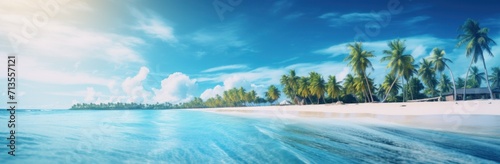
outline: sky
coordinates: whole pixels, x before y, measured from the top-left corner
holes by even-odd
[[[372,60],[373,68],[367,71],[376,83],[381,83],[388,70],[385,63],[380,61],[388,42],[395,39],[405,40],[407,54],[412,54],[418,63],[429,55],[434,47],[443,48],[452,62],[450,66],[456,76],[464,77],[470,60],[464,56],[464,47],[456,47],[459,26],[469,18],[479,21],[481,26],[490,28],[490,37],[500,43],[500,2],[493,0],[466,1],[396,0],[373,1],[365,0],[340,1],[274,0],[204,0],[42,0],[38,1],[26,0],[9,1],[1,0],[0,5],[0,54],[5,55],[0,60],[0,67],[7,69],[7,55],[17,54],[17,89],[16,93],[20,108],[31,109],[66,109],[77,103],[133,102],[142,103],[170,102],[179,103],[188,101],[195,97],[207,99],[234,87],[243,87],[247,90],[256,90],[259,96],[264,96],[265,89],[273,84],[279,86],[280,76],[295,68],[299,76],[305,76],[312,71],[318,72],[325,78],[332,74],[341,80],[351,71],[344,59],[348,53],[346,45],[361,40],[365,49],[373,51],[375,56]],[[500,46],[492,46],[494,57],[487,56],[485,60],[488,67],[500,66]],[[7,73],[1,73],[0,78],[3,86],[7,86]],[[2,100],[7,101],[7,87],[2,87]],[[481,62],[476,64],[482,70]]]

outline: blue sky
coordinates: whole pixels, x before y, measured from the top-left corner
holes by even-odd
[[[175,103],[188,101],[194,97],[208,98],[233,87],[243,87],[249,90],[255,89],[261,97],[270,84],[279,84],[279,77],[294,68],[302,76],[313,70],[325,76],[334,75],[341,79],[350,71],[343,59],[347,53],[346,44],[362,38],[366,50],[373,50],[376,57],[372,61],[375,69],[368,72],[379,84],[387,72],[385,63],[379,62],[388,41],[399,38],[406,41],[407,53],[412,55],[419,61],[427,56],[434,47],[445,48],[448,57],[454,61],[451,66],[456,76],[465,76],[465,70],[470,60],[464,57],[464,48],[455,48],[458,27],[468,18],[478,20],[482,26],[490,28],[490,35],[496,42],[500,42],[500,2],[491,0],[469,1],[389,0],[376,2],[365,0],[343,1],[322,1],[290,0],[256,1],[243,0],[239,1],[159,0],[140,1],[136,0],[44,0],[37,3],[27,0],[0,2],[0,34],[0,54],[18,53],[19,72],[18,96],[21,108],[69,108],[73,103],[94,102],[134,102],[151,103],[168,101]],[[500,49],[494,45],[493,50],[496,57],[486,57],[488,67],[500,66]],[[6,67],[6,58],[2,58],[0,67]],[[3,73],[0,77],[5,84],[6,77]],[[6,91],[2,88],[2,94],[5,100]],[[365,36],[359,38],[361,31]]]

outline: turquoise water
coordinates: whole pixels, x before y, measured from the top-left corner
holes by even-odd
[[[357,123],[335,120],[331,121],[313,120],[297,120],[270,118],[247,118],[196,111],[179,110],[113,111],[17,111],[17,127],[16,157],[10,157],[7,153],[7,125],[1,125],[0,132],[2,146],[0,150],[0,163],[417,163],[494,163],[500,161],[500,132],[487,135],[478,135],[419,129],[396,125]],[[0,121],[7,124],[7,112],[1,112]]]

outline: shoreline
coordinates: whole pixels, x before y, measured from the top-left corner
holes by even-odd
[[[362,114],[385,115],[451,115],[455,114],[464,115],[500,115],[500,100],[473,100],[475,101],[435,102],[408,102],[386,103],[370,103],[348,104],[331,104],[309,105],[297,105],[275,106],[238,107],[214,108],[190,109],[188,110],[204,111],[221,113],[228,112],[253,113],[258,113],[260,112],[265,113],[269,111],[281,110],[289,112],[298,112],[321,113],[326,114],[330,113],[335,114]]]
[[[400,125],[408,127],[442,131],[456,132],[481,135],[482,134],[488,134],[500,135],[500,100],[477,100],[473,101],[441,102],[416,102],[394,103],[375,103],[338,105],[334,104],[311,105],[299,106],[295,105],[283,106],[249,107],[221,108],[199,109],[188,109],[194,111],[200,111],[234,116],[246,118],[256,118],[273,119],[277,121],[285,122],[301,120],[316,121],[325,124],[339,122],[367,123],[370,124]]]

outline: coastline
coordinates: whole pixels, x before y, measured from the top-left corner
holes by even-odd
[[[447,115],[451,114],[468,115],[500,115],[500,100],[476,100],[474,101],[439,102],[426,102],[382,103],[339,104],[302,105],[271,106],[247,107],[208,108],[198,109],[189,109],[192,110],[197,110],[221,113],[233,112],[248,113],[268,113],[268,111],[283,110],[289,113],[298,112],[298,114],[305,113],[316,113],[316,116],[325,117],[333,117],[337,114],[362,114],[385,115]]]
[[[402,125],[417,128],[475,134],[491,134],[500,135],[500,100],[477,100],[473,101],[439,102],[416,102],[394,103],[379,103],[347,104],[341,105],[333,104],[311,105],[300,106],[296,105],[282,106],[250,107],[219,108],[197,109],[188,109],[195,111],[201,111],[243,117],[261,118],[274,119],[280,121],[295,121],[299,120],[318,121],[325,124],[341,121],[359,123]]]

